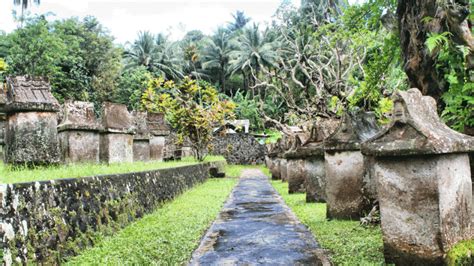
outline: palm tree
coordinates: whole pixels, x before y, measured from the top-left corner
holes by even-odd
[[[236,11],[236,13],[231,15],[233,16],[234,22],[229,22],[228,25],[229,23],[228,29],[233,32],[233,31],[237,31],[245,27],[247,23],[251,20],[249,17],[246,17],[243,11]]]
[[[13,2],[15,6],[21,5],[22,7],[22,11],[28,9],[31,5],[32,0],[14,0]],[[40,4],[40,0],[34,0],[32,1],[36,4]]]
[[[230,33],[227,29],[220,27],[215,33],[212,37],[204,40],[204,44],[201,50],[201,56],[202,66],[205,71],[214,71],[217,77],[221,88],[224,93],[226,92],[226,80],[230,74],[228,70],[229,62],[229,55],[231,50],[230,43]]]
[[[244,28],[242,34],[238,35],[231,43],[233,50],[230,54],[230,69],[231,73],[242,72],[244,79],[244,87],[247,88],[254,85],[257,77],[259,76],[260,72],[263,67],[272,68],[277,68],[279,56],[277,51],[279,42],[275,37],[268,29],[263,32],[260,31],[258,25],[254,24],[253,26]]]
[[[175,54],[175,48],[173,44],[167,41],[167,39],[164,35],[160,34],[156,36],[147,31],[143,32],[139,32],[137,40],[125,51],[126,67],[127,68],[142,66],[146,67],[148,71],[158,74],[169,79],[178,79],[184,77],[180,70],[179,63]]]

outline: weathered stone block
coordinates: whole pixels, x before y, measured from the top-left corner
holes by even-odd
[[[306,159],[304,163],[305,183],[306,198],[306,202],[326,202],[326,194],[325,190],[326,184],[326,178],[324,166],[324,156],[314,156]]]
[[[284,182],[288,182],[287,165],[287,160],[282,158],[280,160],[280,172],[281,180]]]
[[[430,155],[399,157],[384,157],[378,158],[374,166],[377,183],[382,222],[385,260],[389,263],[394,263],[398,265],[443,265],[443,254],[457,242],[469,238],[471,231],[471,199],[472,191],[467,154],[451,154],[449,155]]]
[[[133,140],[136,129],[132,118],[125,105],[105,102],[102,107],[102,130],[100,140],[100,158],[102,162],[110,163],[133,162]]]
[[[133,162],[133,135],[129,134],[115,133],[102,133],[100,137],[100,158],[102,162],[111,163]]]
[[[304,161],[301,159],[287,159],[287,175],[289,187],[288,191],[290,194],[295,193],[304,193],[305,191],[304,182],[305,178],[304,171]]]
[[[360,151],[360,143],[372,137],[377,133],[378,129],[374,113],[358,113],[356,114],[346,114],[337,130],[329,137],[324,142],[325,156],[326,190],[327,214],[328,218],[345,219],[352,219],[359,218],[367,214],[372,207],[371,205],[375,200],[375,198],[369,199],[369,194],[365,195],[363,194],[369,190],[364,188],[364,184],[370,186],[371,182],[370,174],[367,173],[368,169],[365,168],[364,157]]]
[[[150,132],[148,127],[147,118],[148,117],[147,112],[140,112],[134,111],[132,114],[134,125],[136,130],[136,134],[134,135],[133,150],[133,155],[134,161],[149,161],[151,152],[150,147]]]
[[[150,141],[150,159],[153,160],[162,161],[164,157],[165,139],[165,137],[161,136],[151,136]]]
[[[99,163],[99,157],[100,135],[98,131],[67,130],[58,133],[61,150],[61,156],[66,163],[88,162]]]
[[[132,117],[128,111],[126,105],[108,102],[104,102],[102,106],[102,126],[106,131],[113,132],[130,133],[130,132],[134,133],[135,130]]]
[[[150,159],[150,141],[145,139],[134,139],[133,142],[133,160],[136,161],[149,161]]]
[[[60,162],[59,145],[57,135],[57,117],[56,113],[50,112],[21,112],[8,115],[8,120],[6,130],[5,162],[12,164],[42,165],[47,164],[54,164]]]
[[[433,98],[424,96],[415,88],[405,92],[398,92],[393,96],[394,105],[391,124],[373,138],[362,145],[362,153],[375,157],[374,170],[380,207],[385,258],[387,263],[394,263],[398,265],[443,265],[443,256],[457,242],[471,237],[472,189],[468,152],[474,151],[474,138],[453,131],[441,122],[436,112],[436,104]]]
[[[99,161],[99,151],[100,141],[99,128],[100,126],[95,116],[94,107],[93,103],[76,101],[66,101],[62,107],[61,118],[61,122],[58,126],[59,138],[62,160],[67,163],[87,162],[98,163]]]
[[[23,76],[7,78],[7,87],[6,102],[4,106],[4,110],[7,114],[7,123],[5,131],[5,162],[13,164],[49,164],[60,162],[57,135],[57,113],[59,106],[57,100],[53,97],[49,83],[44,78],[34,78]]]

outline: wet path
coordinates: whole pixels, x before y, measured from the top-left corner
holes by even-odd
[[[326,257],[308,229],[298,221],[294,215],[271,185],[266,177],[260,171],[248,170],[243,176],[226,203],[218,218],[207,232],[198,249],[194,253],[190,265],[253,265],[257,264],[274,265],[330,265]]]

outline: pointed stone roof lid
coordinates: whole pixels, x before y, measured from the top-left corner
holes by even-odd
[[[103,131],[111,133],[121,133],[134,134],[136,129],[134,125],[133,120],[131,115],[128,111],[126,105],[122,104],[107,102],[102,103],[102,113],[101,115]]]
[[[58,126],[58,131],[72,130],[96,131],[100,129],[100,125],[95,115],[94,104],[90,102],[67,100],[62,106],[60,114],[61,118],[61,122]]]
[[[41,77],[19,76],[14,77],[6,77],[7,85],[5,109],[7,112],[30,111],[40,111],[55,112],[59,111],[59,104],[55,97],[51,94],[51,87],[49,81],[45,78]]]
[[[367,155],[382,156],[399,156],[408,155],[431,154],[464,153],[474,151],[474,138],[457,132],[451,129],[442,122],[436,112],[436,101],[431,97],[422,95],[418,89],[411,89],[405,92],[400,91],[394,94],[393,98],[394,106],[392,113],[392,120],[389,126],[361,145],[362,152]]]
[[[344,116],[339,126],[333,134],[324,140],[324,148],[328,151],[341,151],[360,150],[360,143],[376,135],[379,130],[374,112],[358,112],[353,114],[347,113]]]
[[[166,136],[170,135],[171,131],[171,130],[170,126],[166,123],[165,119],[165,115],[162,113],[154,113],[148,112],[147,115],[147,122],[148,130],[149,128],[151,134],[155,136]]]

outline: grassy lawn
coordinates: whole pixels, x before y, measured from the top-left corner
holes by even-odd
[[[187,263],[205,231],[217,216],[229,194],[237,182],[237,179],[225,178],[221,179],[210,179],[203,184],[199,185],[179,196],[174,200],[165,204],[154,212],[126,227],[113,236],[104,238],[98,242],[95,247],[86,250],[80,255],[71,259],[67,264],[72,265],[143,265],[181,265]]]
[[[269,171],[265,166],[261,165],[233,165],[227,164],[225,170],[226,176],[229,177],[240,177],[241,174],[244,169],[259,169],[265,174],[268,176],[270,176],[271,175]]]
[[[65,178],[72,178],[99,175],[125,173],[129,172],[150,170],[175,167],[194,164],[198,163],[191,156],[178,161],[160,162],[155,161],[147,162],[120,163],[114,164],[77,164],[50,166],[44,167],[45,166],[31,168],[21,167],[10,167],[0,163],[0,183],[14,183],[38,181]],[[224,160],[224,158],[220,156],[207,156],[206,161]]]
[[[312,232],[322,247],[329,250],[332,261],[337,265],[384,265],[383,248],[383,242],[380,227],[372,227],[366,228],[359,226],[359,221],[340,221],[336,220],[326,221],[326,204],[320,203],[305,203],[305,194],[288,194],[288,183],[283,183],[280,181],[272,181],[272,184],[303,224],[305,224]]]

